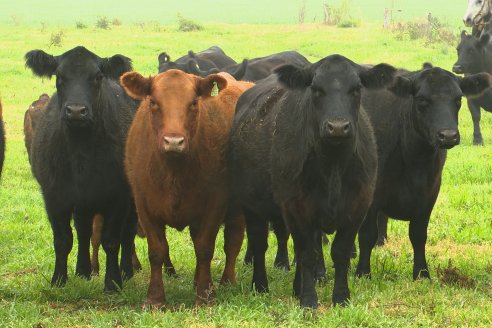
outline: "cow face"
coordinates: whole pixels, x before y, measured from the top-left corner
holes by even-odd
[[[484,16],[488,15],[490,11],[490,0],[468,0],[468,4],[467,9],[463,18],[463,21],[466,26],[471,26],[479,24],[483,20]]]
[[[369,69],[356,64],[343,56],[333,55],[326,58],[308,68],[299,68],[289,65],[283,66],[275,70],[280,82],[288,88],[304,90],[304,95],[309,99],[310,107],[315,125],[314,130],[318,132],[321,139],[331,144],[338,144],[353,139],[357,124],[361,98],[361,87],[372,88],[380,88],[392,82],[396,69],[386,64],[381,64]]]
[[[182,157],[189,153],[191,142],[195,136],[199,123],[200,113],[203,107],[203,100],[213,96],[215,91],[224,90],[228,81],[219,75],[210,75],[206,79],[177,70],[170,70],[150,78],[145,78],[138,73],[134,72],[124,74],[120,79],[120,83],[131,97],[142,100],[140,110],[148,110],[150,114],[151,125],[157,148],[164,155],[171,158]],[[214,90],[214,85],[219,90]]]
[[[489,74],[483,73],[472,75],[462,78],[455,75],[436,66],[435,68],[425,69],[409,79],[400,76],[391,90],[401,96],[409,96],[413,97],[413,102],[412,115],[413,119],[412,123],[414,127],[418,132],[428,143],[431,147],[445,149],[451,148],[460,143],[460,136],[458,128],[458,112],[461,106],[462,95],[466,96],[477,95],[483,92],[492,85],[492,79]]]
[[[109,58],[101,58],[83,47],[79,46],[59,56],[50,55],[40,50],[35,50],[28,52],[25,56],[27,66],[38,76],[51,78],[52,74],[56,76],[56,84],[60,114],[61,119],[65,121],[69,126],[82,127],[90,126],[93,121],[95,116],[94,109],[97,102],[100,97],[101,87],[106,79],[117,79],[124,72],[131,70],[131,60],[121,55],[116,55]]]
[[[458,61],[453,65],[453,72],[460,74],[469,73],[473,74],[485,71],[487,70],[484,60],[486,59],[485,48],[489,44],[490,36],[487,34],[483,34],[479,39],[463,31],[461,35],[461,40],[457,48]]]

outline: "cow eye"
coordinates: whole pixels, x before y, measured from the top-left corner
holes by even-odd
[[[149,98],[149,105],[150,109],[155,111],[159,109],[159,107],[155,101],[151,98]]]
[[[194,109],[196,108],[198,103],[198,99],[194,99],[190,104],[190,109]]]
[[[324,95],[324,91],[320,88],[316,87],[318,86],[311,85],[311,89],[313,94],[313,96],[317,98],[322,96]]]

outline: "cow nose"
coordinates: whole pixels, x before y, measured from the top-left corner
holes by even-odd
[[[470,17],[465,17],[467,18],[463,19],[464,24],[469,27],[470,26],[472,26],[472,18]]]
[[[68,119],[79,120],[86,118],[88,114],[88,109],[86,106],[82,105],[67,105],[65,108],[65,113]]]
[[[455,64],[452,69],[453,72],[457,74],[463,74],[464,72],[463,66],[459,65],[460,64]]]
[[[349,137],[352,131],[351,124],[349,121],[345,120],[333,120],[335,121],[330,121],[326,122],[326,126],[325,128],[328,136],[331,137]]]
[[[447,130],[443,130],[439,131],[437,136],[439,141],[441,145],[455,145],[458,143],[459,139],[459,133],[457,130],[451,129],[445,129]]]
[[[163,139],[163,143],[164,151],[167,152],[173,152],[182,153],[185,149],[186,144],[185,142],[185,138],[182,136],[164,136]]]

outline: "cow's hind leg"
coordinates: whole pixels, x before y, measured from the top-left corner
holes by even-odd
[[[377,222],[378,236],[376,244],[376,246],[382,246],[384,245],[386,240],[387,240],[387,232],[388,220],[388,216],[381,212],[379,212],[377,216]]]
[[[241,248],[244,237],[245,223],[244,217],[241,212],[236,212],[227,217],[225,221],[224,234],[224,251],[226,255],[226,262],[223,274],[221,279],[220,284],[231,283],[236,283],[235,268],[236,260]]]
[[[473,144],[476,145],[483,145],[483,140],[480,127],[481,114],[481,110],[479,105],[472,101],[468,101],[468,106],[472,117],[474,129],[473,136]]]
[[[255,214],[245,209],[244,211],[246,222],[246,227],[248,243],[251,248],[253,260],[253,273],[252,286],[258,293],[268,292],[268,282],[266,272],[265,259],[265,255],[268,245],[268,221],[262,218],[256,218]]]
[[[91,240],[92,248],[91,269],[93,275],[99,275],[99,250],[101,243],[101,237],[103,221],[103,217],[99,214],[94,216],[92,224],[92,231]]]
[[[121,274],[123,279],[130,279],[134,274],[134,265],[133,261],[136,256],[135,251],[135,246],[134,244],[137,226],[137,215],[135,209],[133,205],[131,205],[128,212],[122,232],[121,237],[121,255],[120,268]],[[138,261],[138,257],[136,260]]]
[[[277,240],[277,252],[274,264],[275,267],[283,269],[286,271],[290,270],[288,251],[287,242],[288,244],[289,233],[287,228],[282,218],[280,217],[272,221],[273,225],[274,232],[276,236]]]
[[[76,275],[86,279],[90,279],[91,273],[90,246],[90,242],[92,231],[93,215],[90,213],[85,213],[81,211],[76,208],[74,212],[74,219],[75,227],[77,234],[78,244],[78,248],[76,268]]]
[[[169,276],[177,276],[176,271],[174,266],[170,258],[169,245],[167,240],[166,233],[165,229],[164,228],[163,235],[163,241],[162,239],[164,250],[164,267],[165,273]]]
[[[356,271],[356,277],[370,276],[371,269],[370,266],[371,254],[374,247],[376,243],[378,236],[377,216],[378,210],[372,207],[368,212],[365,219],[362,224],[360,228],[358,233],[359,245],[359,260]]]

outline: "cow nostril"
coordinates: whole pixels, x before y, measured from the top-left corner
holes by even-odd
[[[327,129],[329,133],[333,133],[334,131],[334,127],[332,123],[328,122],[327,125]]]
[[[351,127],[349,122],[347,122],[343,128],[343,132],[346,134],[350,133]]]
[[[88,112],[87,108],[83,108],[80,113],[81,113],[82,116],[86,116]]]
[[[67,116],[71,116],[72,114],[72,110],[68,107],[66,107],[65,110],[65,112]]]

